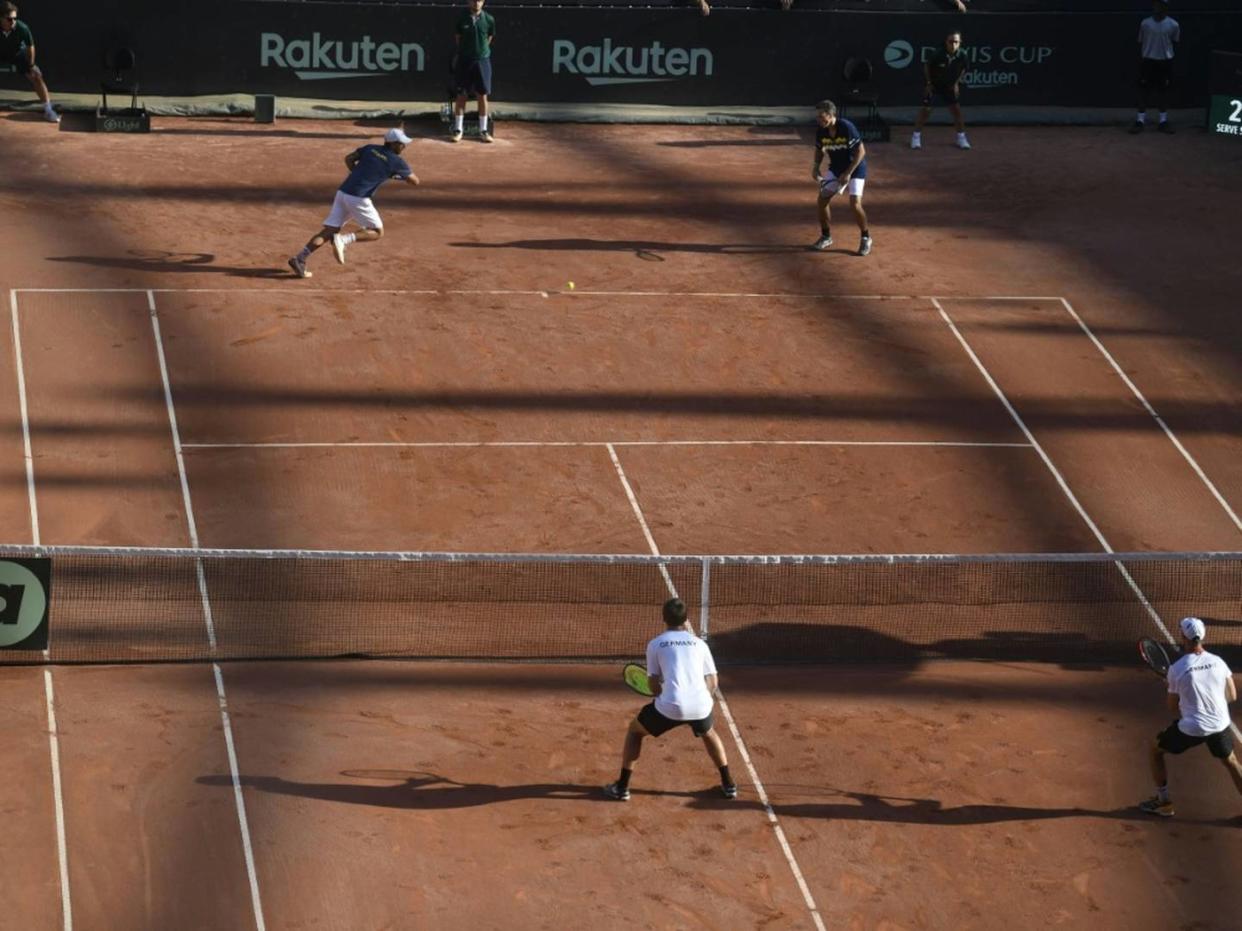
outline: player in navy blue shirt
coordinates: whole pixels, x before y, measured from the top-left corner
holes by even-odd
[[[867,172],[866,149],[857,127],[850,121],[838,118],[836,105],[830,100],[822,100],[816,105],[817,113],[816,153],[812,169],[813,179],[819,183],[818,210],[822,236],[811,247],[816,250],[825,252],[832,244],[829,202],[833,196],[843,190],[847,191],[851,208],[861,232],[861,239],[858,254],[864,257],[871,252],[872,242],[862,201]],[[825,156],[828,160],[828,172],[821,174],[821,167]]]
[[[365,145],[347,155],[344,161],[351,172],[337,191],[332,207],[319,232],[309,240],[300,252],[288,261],[290,267],[299,278],[311,278],[312,274],[305,265],[312,253],[330,241],[336,261],[344,265],[346,248],[355,242],[376,241],[383,235],[383,222],[371,199],[377,189],[387,180],[394,179],[413,185],[419,184],[419,179],[400,154],[412,140],[398,128],[386,132],[384,145]],[[355,233],[342,234],[341,229],[351,219],[361,228]]]

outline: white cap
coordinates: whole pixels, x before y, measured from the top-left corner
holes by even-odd
[[[392,128],[387,131],[384,138],[386,142],[395,142],[407,145],[411,143],[412,139],[408,136],[400,129],[396,128]]]
[[[1180,629],[1183,635],[1188,639],[1192,640],[1197,639],[1201,640],[1205,638],[1206,632],[1206,628],[1204,623],[1201,619],[1191,616],[1182,619],[1180,623]]]

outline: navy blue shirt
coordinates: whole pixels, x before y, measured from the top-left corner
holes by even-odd
[[[839,176],[847,170],[855,157],[858,147],[862,144],[862,137],[856,126],[849,120],[838,118],[831,130],[818,125],[816,136],[816,148],[827,157],[830,170],[834,176]],[[865,156],[851,176],[855,178],[865,179],[867,175],[867,165]]]
[[[357,149],[354,154],[359,157],[355,167],[338,190],[356,197],[371,197],[381,184],[391,178],[404,180],[412,174],[410,166],[398,155],[390,150],[384,145],[370,144]]]

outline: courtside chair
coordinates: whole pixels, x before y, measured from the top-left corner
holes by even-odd
[[[105,58],[105,73],[100,83],[101,97],[101,112],[105,113],[109,112],[108,101],[108,93],[122,96],[127,94],[131,97],[130,110],[137,110],[139,86],[135,72],[136,56],[132,49],[125,47],[117,47],[108,52]]]

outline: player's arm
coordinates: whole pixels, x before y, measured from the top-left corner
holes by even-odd
[[[411,171],[409,174],[401,178],[403,182],[412,186],[418,186],[420,182],[419,178]]]
[[[648,678],[653,696],[658,697],[662,691],[662,676],[649,674]]]
[[[821,147],[817,143],[816,148],[816,153],[813,161],[812,170],[812,179],[818,182],[822,180],[821,167],[824,157],[824,153]]]
[[[714,673],[704,675],[704,680],[709,692],[714,695],[717,694],[718,686],[718,675]]]
[[[1174,692],[1169,692],[1166,696],[1166,704],[1169,711],[1180,717],[1180,701],[1178,693]]]
[[[844,173],[840,176],[839,181],[838,188],[842,190],[851,178],[854,172],[865,156],[865,145],[860,137],[852,161]]]
[[[1227,703],[1234,703],[1237,699],[1237,689],[1235,681],[1232,674],[1225,679],[1225,691]]]
[[[352,172],[357,165],[360,159],[360,155],[358,151],[354,151],[345,156],[345,163],[348,169]]]

